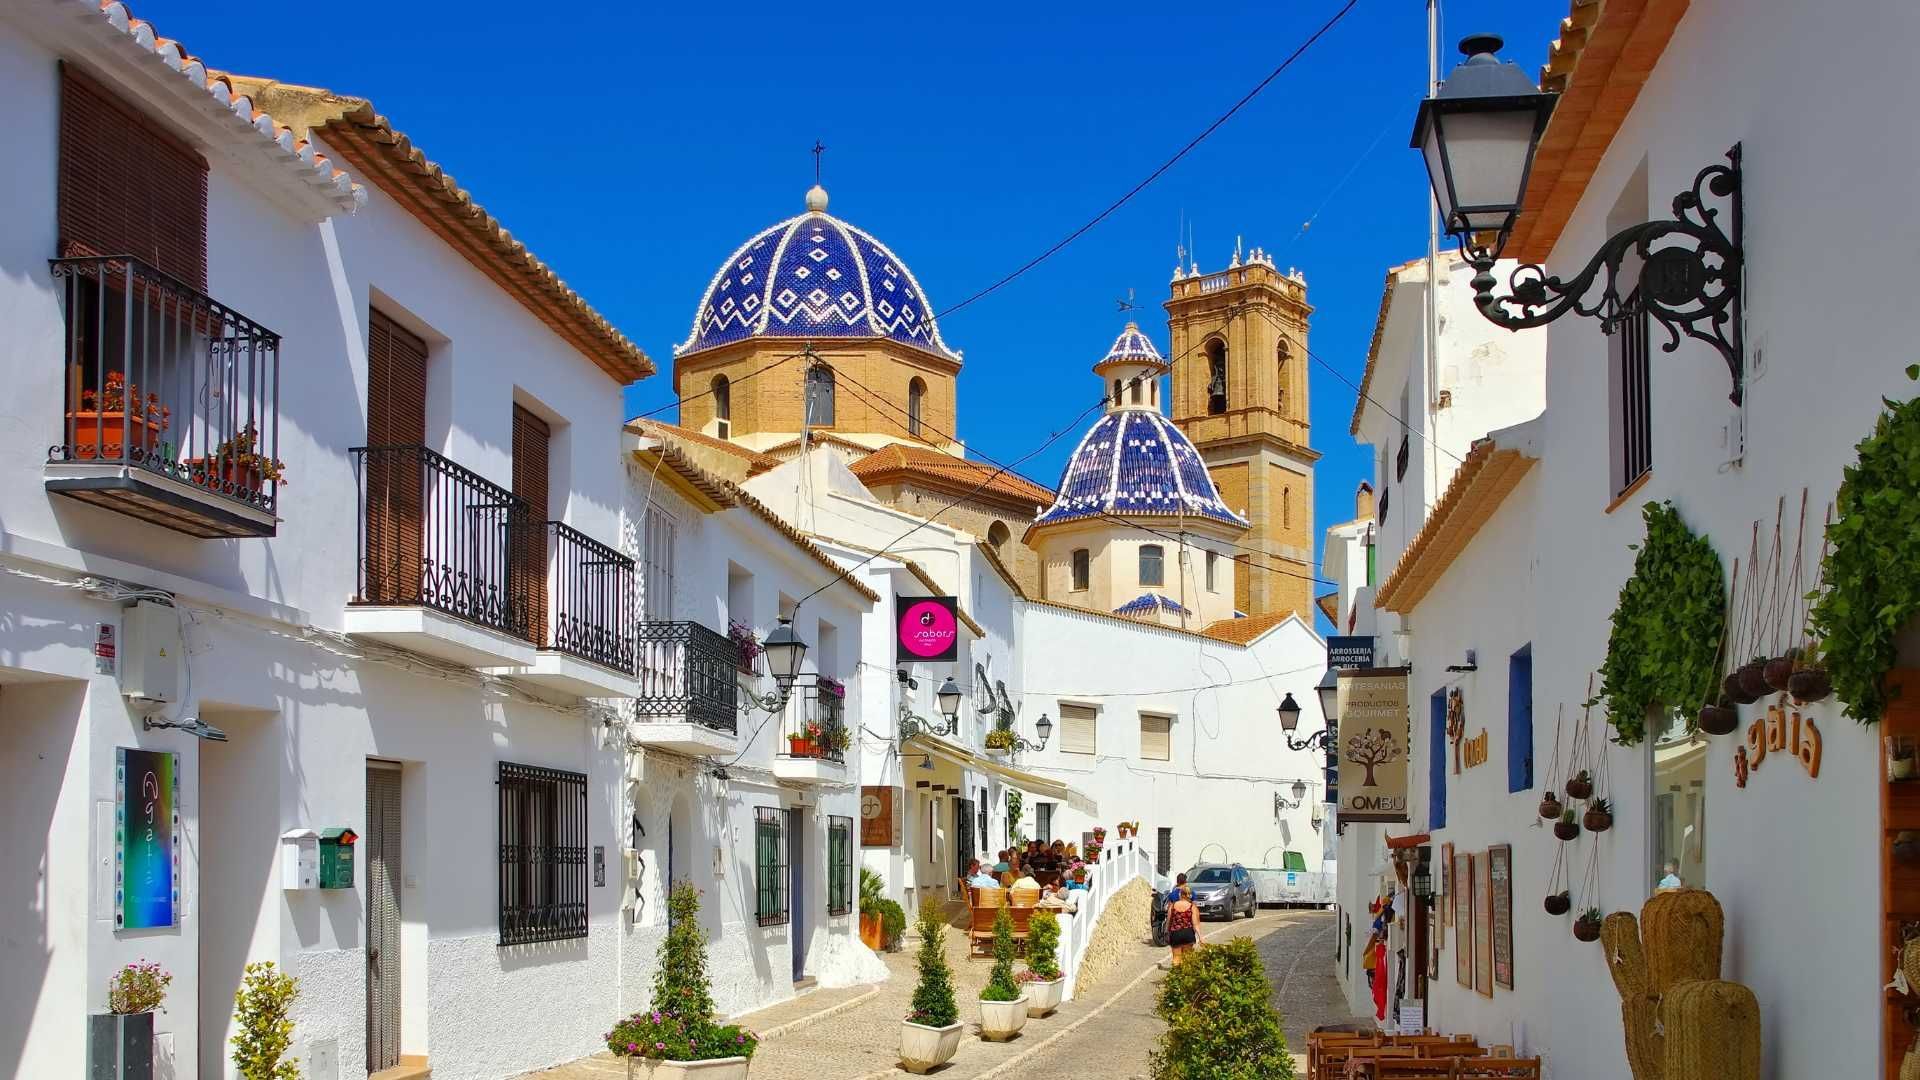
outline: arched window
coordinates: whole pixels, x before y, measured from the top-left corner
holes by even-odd
[[[1112,400],[1114,405],[1118,406],[1122,403],[1123,391],[1123,381],[1119,378],[1115,378],[1113,382],[1113,395]]]
[[[916,376],[910,382],[908,390],[908,434],[919,437],[922,433],[924,401],[926,393],[926,383]]]
[[[1204,348],[1208,364],[1207,405],[1209,414],[1221,414],[1227,411],[1228,405],[1227,376],[1227,350],[1223,340],[1216,338],[1207,342]]]
[[[730,382],[725,375],[715,375],[710,384],[710,391],[713,398],[716,421],[716,434],[720,439],[730,439]]]
[[[1280,411],[1285,412],[1287,402],[1288,374],[1288,363],[1291,357],[1290,341],[1283,337],[1277,343],[1277,400]]]
[[[1075,549],[1071,555],[1072,591],[1086,591],[1090,586],[1090,549]]]
[[[1004,522],[996,521],[988,528],[987,541],[997,555],[1001,556],[1004,563],[1007,554],[1007,546],[1010,540],[1010,529]]]
[[[1137,405],[1142,403],[1143,385],[1143,377],[1136,376],[1131,382],[1131,392],[1130,397],[1131,403]]]
[[[1291,527],[1291,488],[1283,488],[1282,503],[1282,521],[1283,527]]]
[[[832,369],[824,364],[816,364],[808,369],[806,377],[806,419],[808,426],[831,427],[835,421],[835,383]]]
[[[1164,584],[1163,563],[1163,548],[1159,545],[1142,545],[1139,550],[1139,585],[1144,586],[1160,586]]]

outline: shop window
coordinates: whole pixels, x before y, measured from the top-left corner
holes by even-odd
[[[851,857],[852,818],[834,816],[829,818],[828,849],[828,914],[832,916],[847,915],[852,909],[852,864]]]
[[[1507,751],[1509,792],[1529,791],[1534,785],[1533,772],[1532,659],[1529,644],[1512,654],[1509,665],[1508,706],[1508,739]]]
[[[1429,810],[1427,828],[1434,831],[1446,826],[1446,798],[1447,764],[1446,699],[1444,690],[1437,690],[1430,697],[1430,734],[1428,746],[1429,776]]]
[[[1655,889],[1677,887],[1706,888],[1707,883],[1704,870],[1705,778],[1709,746],[1705,736],[1688,731],[1685,715],[1675,712],[1665,718],[1664,729],[1652,745],[1652,815],[1651,878]]]
[[[783,832],[783,817],[778,807],[756,807],[755,834],[755,878],[757,923],[762,926],[785,924],[788,920],[788,906],[786,892],[787,865]]]

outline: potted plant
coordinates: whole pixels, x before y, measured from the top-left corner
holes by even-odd
[[[1579,835],[1580,825],[1575,818],[1575,812],[1570,807],[1563,811],[1560,819],[1554,824],[1553,829],[1555,836],[1562,841],[1571,841]]]
[[[952,976],[944,951],[945,925],[936,904],[926,903],[920,907],[916,925],[920,940],[916,961],[918,980],[912,1000],[912,1011],[904,1018],[900,1060],[901,1066],[911,1073],[923,1074],[948,1062],[957,1050],[964,1026],[959,1020],[952,984]]]
[[[816,685],[823,695],[835,699],[844,699],[846,694],[845,683],[828,676],[818,675],[815,679]]]
[[[1716,703],[1703,706],[1697,715],[1697,726],[1703,732],[1709,735],[1725,735],[1731,733],[1738,728],[1739,716],[1731,698],[1723,694]]]
[[[859,936],[862,943],[875,952],[881,951],[885,944],[882,903],[886,899],[884,878],[869,868],[861,867],[859,875]]]
[[[1566,914],[1571,908],[1570,892],[1565,890],[1545,896],[1544,909],[1549,915],[1558,916]]]
[[[1583,826],[1587,831],[1596,833],[1606,831],[1611,827],[1612,819],[1610,801],[1604,798],[1592,800],[1582,819]]]
[[[155,1011],[162,1011],[167,988],[173,978],[157,964],[141,960],[122,967],[108,982],[108,1013],[88,1016],[88,1076],[132,1080],[150,1080],[153,1075],[153,1024]],[[95,1057],[100,1052],[112,1053],[112,1060],[104,1062]]]
[[[736,647],[738,655],[738,668],[741,674],[752,675],[757,674],[756,660],[764,652],[764,648],[752,628],[739,622],[730,620],[728,626],[728,635]]]
[[[281,460],[258,452],[259,432],[256,424],[250,420],[239,433],[220,443],[212,455],[202,458],[191,458],[186,461],[196,482],[206,487],[257,491],[262,490],[268,480],[285,483],[285,465]]]
[[[981,1037],[989,1041],[1007,1041],[1018,1035],[1028,1018],[1027,999],[1015,977],[1013,967],[1016,949],[1009,907],[1003,906],[997,910],[994,923],[993,952],[995,963],[987,983],[980,993],[981,1021]]]
[[[1027,997],[1027,1013],[1029,1017],[1043,1017],[1051,1014],[1061,1003],[1064,990],[1064,977],[1058,966],[1056,953],[1060,934],[1060,925],[1054,912],[1044,908],[1034,910],[1030,919],[1027,946],[1026,970],[1019,976]]]
[[[1741,669],[1736,669],[1725,677],[1722,682],[1723,695],[1735,703],[1740,705],[1751,704],[1758,700],[1759,695],[1749,693],[1741,676]]]
[[[1583,942],[1591,942],[1598,939],[1602,925],[1602,915],[1598,907],[1588,907],[1575,919],[1573,926],[1573,934],[1576,939]]]
[[[1009,756],[1014,748],[1016,740],[1014,732],[1010,729],[996,727],[986,733],[983,742],[988,756],[997,759],[1003,759]]]
[[[1566,781],[1565,788],[1566,794],[1573,799],[1586,799],[1591,797],[1593,789],[1591,775],[1588,769],[1581,769]]]
[[[1756,656],[1738,669],[1736,673],[1741,690],[1748,698],[1748,704],[1768,694],[1769,688],[1765,673],[1767,658]]]
[[[1798,664],[1800,649],[1795,647],[1789,649],[1781,656],[1767,660],[1763,667],[1762,674],[1763,680],[1770,689],[1777,692],[1787,692],[1789,688],[1789,681]]]
[[[1886,754],[1888,780],[1893,781],[1902,781],[1913,780],[1916,775],[1916,740],[1910,736],[1887,736],[1883,738]]]
[[[1800,650],[1796,668],[1788,680],[1787,690],[1798,703],[1808,703],[1822,700],[1832,693],[1832,682],[1822,662],[1822,645],[1814,640]]]
[[[1538,809],[1539,816],[1543,819],[1551,821],[1557,820],[1561,815],[1564,808],[1556,794],[1549,792],[1541,799]]]
[[[660,945],[652,990],[652,1009],[620,1021],[606,1035],[608,1048],[626,1061],[629,1080],[685,1080],[741,1080],[748,1075],[749,1060],[757,1045],[757,1037],[740,1026],[717,1023],[706,970],[707,938],[698,921],[699,893],[690,883],[680,882],[668,896],[668,930]]]
[[[285,1080],[299,1075],[297,1063],[282,1060],[291,1048],[294,1025],[291,1015],[294,1003],[299,995],[298,980],[275,969],[273,961],[246,964],[242,985],[235,995],[234,1025],[237,1031],[230,1041],[233,1048],[231,1057],[242,1080]]]
[[[81,390],[81,408],[65,414],[73,428],[73,455],[76,460],[120,459],[130,456],[132,450],[152,451],[158,446],[158,435],[170,426],[170,410],[162,405],[157,394],[149,393],[143,397],[137,384],[128,383],[124,372],[107,372],[100,390]]]
[[[791,757],[818,757],[820,752],[820,741],[825,729],[818,721],[808,721],[801,729],[789,736]]]
[[[841,723],[831,723],[822,726],[815,738],[820,750],[826,754],[835,756],[842,755],[851,745],[851,730]]]

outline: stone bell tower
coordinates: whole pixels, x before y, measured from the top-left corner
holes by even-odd
[[[1252,523],[1235,570],[1236,609],[1250,615],[1292,610],[1311,623],[1314,573],[1313,473],[1319,454],[1309,446],[1307,347],[1309,307],[1304,277],[1293,271],[1283,274],[1258,247],[1220,272],[1202,275],[1195,266],[1176,270],[1167,304],[1173,365],[1171,418],[1199,450],[1224,502]]]

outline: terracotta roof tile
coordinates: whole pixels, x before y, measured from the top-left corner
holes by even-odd
[[[1208,625],[1201,632],[1206,636],[1222,642],[1239,645],[1248,645],[1269,630],[1287,620],[1291,616],[1291,611],[1276,611],[1256,615],[1220,620]]]
[[[1425,596],[1538,459],[1519,448],[1502,447],[1491,437],[1476,441],[1422,526],[1377,592],[1375,608],[1409,614]]]
[[[730,454],[746,461],[757,470],[775,467],[781,464],[780,460],[771,456],[734,443],[672,424],[650,419],[641,418],[630,421],[627,426],[628,430],[662,439],[683,441]]]
[[[992,501],[1032,507],[1035,512],[1051,504],[1055,498],[1052,491],[1012,472],[1001,472],[996,467],[927,448],[895,443],[874,452],[849,466],[853,474],[864,482],[877,483],[909,478],[918,479],[953,495],[970,495]]]

